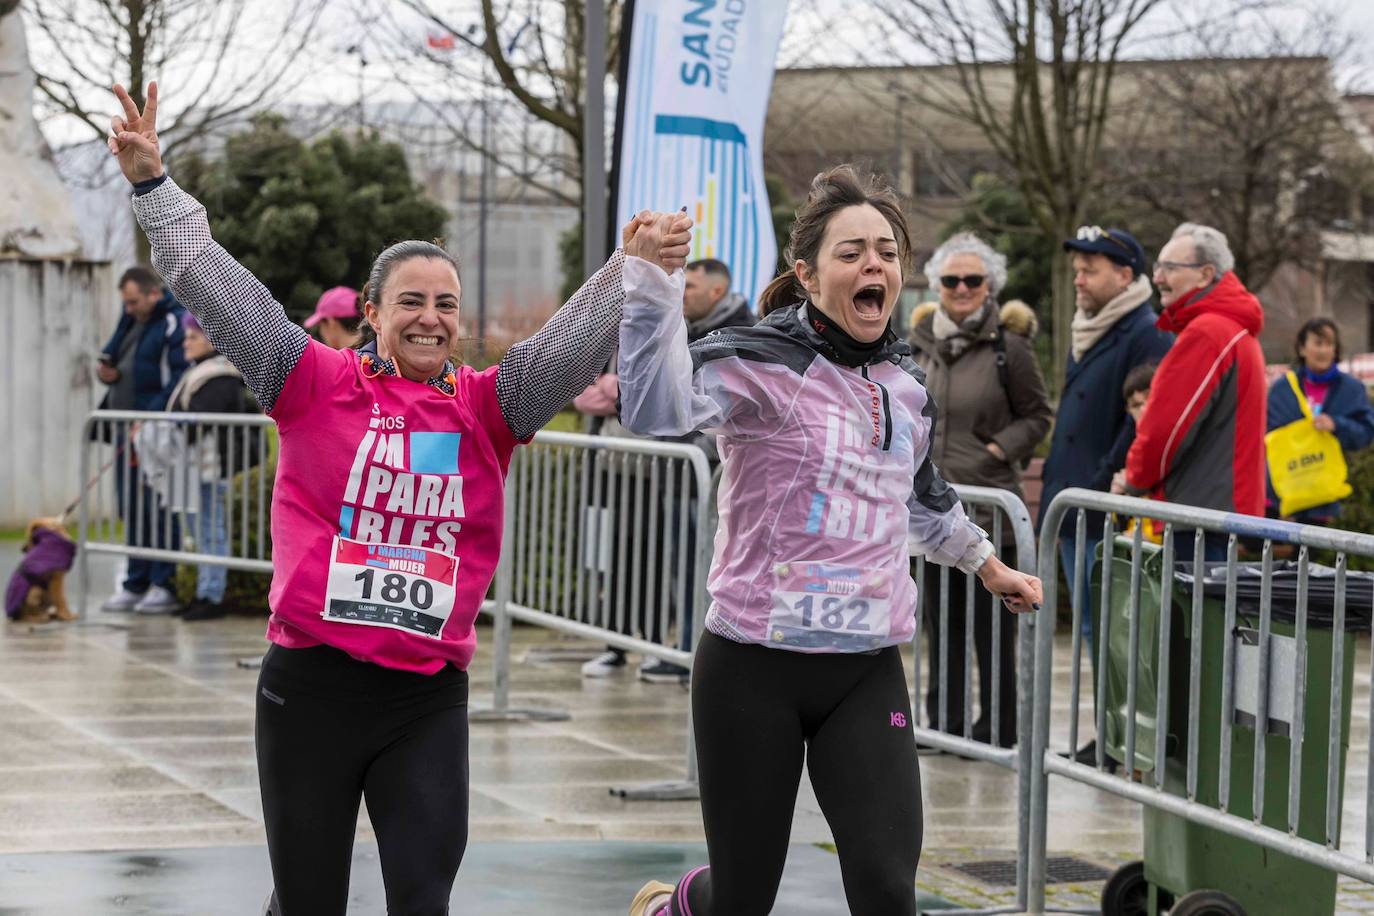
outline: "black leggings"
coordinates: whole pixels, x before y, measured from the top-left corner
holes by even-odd
[[[339,650],[325,646],[292,650],[272,646],[265,657],[258,682],[255,736],[263,810],[280,916],[343,916],[347,910],[350,867],[360,798],[364,798],[377,837],[389,916],[440,916],[445,913],[467,840],[468,788],[467,673],[449,666],[430,677],[358,661]]]
[[[735,643],[707,632],[697,648],[692,683],[692,706],[709,868],[689,872],[674,892],[671,916],[763,916],[771,911],[783,872],[804,752],[812,783],[835,840],[850,912],[859,916],[916,916],[915,877],[922,841],[922,812],[918,763],[911,723],[910,703],[899,650],[893,646],[872,654],[808,654]]]

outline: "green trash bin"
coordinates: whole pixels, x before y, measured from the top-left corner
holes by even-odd
[[[1118,872],[1104,889],[1103,916],[1153,916],[1172,906],[1174,914],[1244,914],[1258,916],[1330,916],[1335,908],[1336,873],[1145,805],[1143,812],[1144,860]],[[1319,587],[1311,587],[1308,605],[1305,717],[1297,836],[1325,843],[1333,631],[1328,598],[1324,615]],[[1296,659],[1295,601],[1275,592],[1271,622],[1271,682],[1284,685],[1271,693],[1262,824],[1287,831],[1290,742],[1285,716],[1292,717],[1292,676],[1282,677],[1287,664]],[[1201,636],[1197,802],[1219,809],[1225,609],[1214,580],[1205,591]],[[1163,552],[1160,546],[1144,543],[1140,583],[1135,768],[1148,786],[1154,784],[1157,691]],[[1131,540],[1120,536],[1113,551],[1106,668],[1104,750],[1114,761],[1125,764],[1131,604]],[[1173,615],[1169,647],[1169,709],[1164,762],[1164,791],[1186,797],[1189,683],[1192,630],[1192,587],[1175,582],[1168,604]],[[1255,725],[1253,688],[1247,692],[1239,677],[1231,738],[1229,813],[1252,820]],[[1258,668],[1258,600],[1237,600],[1235,662],[1238,673]],[[1342,795],[1350,721],[1355,638],[1348,626],[1342,636],[1342,694],[1339,791]],[[1101,608],[1101,574],[1093,582],[1094,608]],[[1246,583],[1257,596],[1259,576],[1250,574]]]

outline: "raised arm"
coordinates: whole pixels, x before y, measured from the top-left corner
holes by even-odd
[[[501,361],[496,382],[498,401],[509,428],[520,440],[533,435],[594,381],[615,350],[624,294],[624,274],[629,263],[655,270],[675,271],[684,264],[689,251],[691,220],[684,214],[654,214],[647,211],[636,216],[622,231],[624,250],[618,250],[536,334],[512,347]]]
[[[156,131],[157,83],[149,84],[146,106],[141,113],[122,86],[113,87],[125,114],[114,118],[108,144],[126,178],[134,185],[133,210],[150,243],[154,264],[180,302],[196,315],[214,346],[233,362],[265,411],[271,410],[289,373],[297,364],[309,341],[308,333],[290,321],[267,289],[212,239],[204,207],[170,180],[163,168]]]

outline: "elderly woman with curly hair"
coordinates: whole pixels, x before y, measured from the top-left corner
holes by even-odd
[[[1031,341],[1038,325],[1033,310],[1018,301],[999,308],[997,298],[1007,279],[1007,260],[974,234],[961,232],[942,243],[924,269],[940,300],[917,309],[910,339],[914,359],[927,372],[926,386],[941,411],[931,448],[931,457],[948,482],[1008,489],[1023,499],[1019,469],[1049,430],[1053,413]],[[929,684],[926,710],[933,728],[1003,747],[1014,745],[1016,732],[1015,625],[1010,615],[998,615],[984,590],[975,589],[973,622],[978,668],[978,720],[966,722],[964,689],[966,608],[965,577],[951,574],[948,580],[948,634],[941,640],[940,569],[927,563],[923,607],[928,630]],[[992,626],[1001,626],[998,667],[993,663]],[[992,712],[994,692],[1000,700],[995,733]],[[1016,563],[1010,547],[1003,549],[1003,562]],[[945,692],[940,690],[942,668],[945,672]],[[1000,667],[994,686],[993,668]]]

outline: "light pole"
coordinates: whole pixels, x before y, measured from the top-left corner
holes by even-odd
[[[583,277],[590,277],[600,268],[606,257],[607,229],[606,174],[604,164],[604,94],[606,27],[604,0],[590,0],[586,7],[584,27],[584,55],[586,62],[586,86],[583,131]]]

